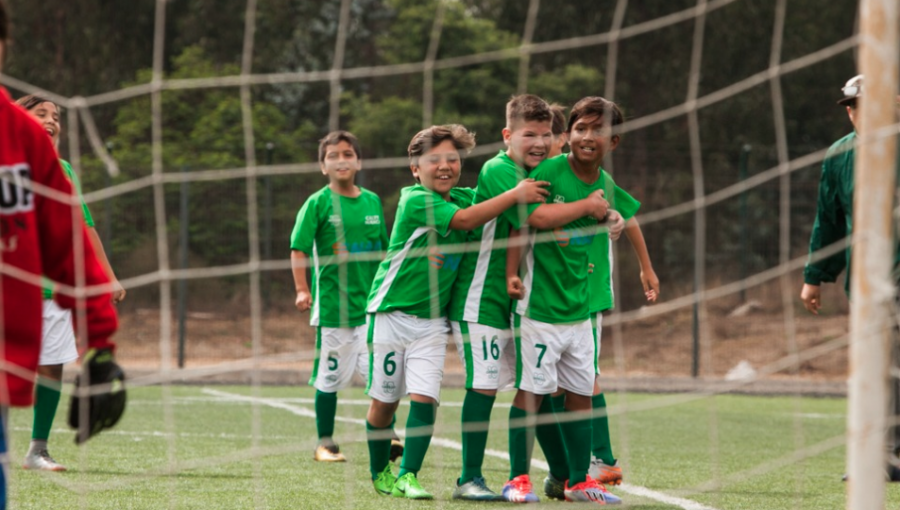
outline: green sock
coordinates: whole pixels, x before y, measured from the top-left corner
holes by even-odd
[[[50,434],[61,395],[60,386],[60,382],[42,377],[38,377],[37,381],[33,417],[33,422],[32,439],[43,440],[48,440]]]
[[[337,403],[337,393],[328,393],[316,390],[315,401],[316,424],[319,439],[333,436]]]
[[[375,427],[366,420],[367,441],[370,458],[370,471],[373,479],[384,470],[390,461],[391,438],[394,424],[393,418],[389,426],[382,428]]]
[[[510,409],[509,417],[510,423],[509,430],[510,480],[518,476],[528,474],[531,461],[535,429],[533,423],[534,414],[526,411],[513,405]]]
[[[592,397],[593,418],[592,419],[592,452],[595,457],[601,460],[608,465],[613,465],[615,461],[612,450],[609,429],[609,422],[606,407],[605,395],[601,393]]]
[[[408,473],[418,474],[432,438],[437,408],[437,404],[428,404],[411,401],[406,428],[407,435],[399,474],[398,478]]]
[[[563,394],[557,397],[545,396],[539,409],[539,421],[545,420],[549,417],[553,417],[552,421],[537,425],[535,433],[537,440],[543,451],[548,463],[550,472],[557,480],[567,480],[569,476],[569,467],[561,430],[559,423],[556,421],[554,413],[563,410],[565,395]]]
[[[573,412],[567,410],[560,413],[560,426],[562,430],[569,467],[569,487],[585,481],[590,463],[591,428],[591,421],[587,415],[582,419],[571,420],[577,415]]]
[[[481,470],[483,463],[488,435],[489,422],[495,398],[469,389],[466,393],[462,409],[462,454],[463,464],[462,473],[459,480],[460,485],[469,482],[474,478],[483,476]]]

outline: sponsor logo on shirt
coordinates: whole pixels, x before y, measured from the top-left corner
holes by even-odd
[[[565,203],[565,197],[557,194],[558,195],[555,195],[553,199],[553,203]]]
[[[554,230],[554,236],[559,247],[578,246],[583,246],[591,243],[592,237],[579,230],[573,230],[558,228]]]
[[[364,253],[383,250],[381,241],[365,241],[363,242],[344,243],[342,242],[334,243],[332,246],[333,253],[336,255],[346,255],[354,253]]]
[[[428,260],[430,265],[438,269],[447,269],[453,271],[457,270],[462,258],[462,254],[446,254],[440,251],[440,249],[436,247],[432,247],[429,252]]]
[[[381,224],[381,220],[380,216],[376,215],[368,215],[366,216],[365,217],[365,224],[368,225],[377,225]]]
[[[342,224],[342,220],[339,214],[333,214],[329,216],[328,221],[333,225],[338,225]]]
[[[0,166],[0,215],[9,215],[32,211],[34,207],[34,195],[31,189],[31,173],[30,168],[25,162],[8,166]]]

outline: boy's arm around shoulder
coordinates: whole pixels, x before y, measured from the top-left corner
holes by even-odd
[[[451,219],[450,228],[454,230],[472,230],[481,226],[498,216],[506,210],[518,203],[543,203],[548,193],[546,187],[550,184],[545,181],[536,181],[532,179],[524,179],[514,188],[494,197],[456,212]]]

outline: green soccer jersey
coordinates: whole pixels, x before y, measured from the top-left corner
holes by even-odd
[[[468,236],[468,248],[460,265],[459,274],[452,292],[449,313],[450,320],[482,324],[500,329],[509,328],[510,302],[506,289],[505,267],[506,263],[506,246],[510,228],[519,228],[528,216],[527,206],[511,207],[497,218],[491,220],[481,227],[470,232]],[[526,176],[526,172],[502,151],[493,158],[485,163],[479,175],[474,203],[479,203],[497,196],[514,187]]]
[[[589,263],[594,265],[588,276],[590,303],[589,311],[593,313],[600,312],[614,308],[614,293],[612,277],[613,262],[612,253],[612,244],[609,239],[608,232],[604,229],[595,236],[589,252]],[[626,222],[635,216],[641,204],[629,194],[616,185],[612,178],[606,171],[601,169],[601,178],[604,182],[603,189],[611,208],[620,213]]]
[[[70,165],[66,160],[60,159],[60,163],[66,175],[72,183],[74,191],[80,199],[85,224],[89,227],[94,227],[95,224],[89,209],[83,198],[80,183],[77,176]],[[45,280],[43,290],[43,299],[53,299],[53,287],[51,282]]]
[[[594,236],[597,231],[597,220],[588,217],[579,219],[557,229],[532,231],[528,235],[529,241],[523,250],[523,267],[521,276],[525,289],[525,297],[516,304],[516,313],[542,322],[557,324],[580,322],[589,319],[588,278],[588,253]],[[585,198],[598,189],[603,189],[604,181],[600,178],[590,185],[577,177],[569,165],[566,153],[544,161],[528,177],[551,182],[547,203],[571,203]],[[529,212],[533,211],[542,204],[529,204]]]
[[[326,186],[308,198],[298,213],[291,237],[291,249],[305,253],[312,258],[312,303],[310,325],[336,328],[358,326],[365,323],[366,299],[381,258],[379,254],[388,243],[381,201],[376,194],[361,188],[361,194],[354,198],[339,195]]]
[[[474,197],[474,190],[467,188],[452,188],[449,202],[438,194],[420,185],[402,188],[396,219],[394,224],[387,255],[380,265],[369,295],[368,313],[399,311],[422,318],[437,318],[445,316],[451,289],[456,278],[466,244],[466,232],[450,230],[450,221],[457,211],[470,205]]]

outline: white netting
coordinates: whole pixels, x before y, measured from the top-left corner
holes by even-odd
[[[603,2],[602,24],[586,13],[583,22],[589,33],[547,40],[541,26],[555,24],[554,15],[601,8],[596,2],[521,2],[524,15],[515,45],[459,56],[443,56],[445,31],[456,29],[457,16],[489,16],[479,2],[434,1],[421,60],[345,67],[349,54],[366,50],[347,44],[363,9],[352,0],[328,2],[336,16],[331,65],[321,69],[255,73],[255,42],[272,34],[258,32],[258,2],[247,1],[239,69],[227,76],[167,77],[167,1],[156,1],[152,71],[148,82],[85,97],[63,97],[28,84],[27,77],[1,76],[0,82],[22,92],[41,92],[68,109],[68,157],[77,171],[84,167],[80,137],[85,134],[92,164],[109,172],[108,185],[88,188],[85,198],[98,211],[124,200],[147,208],[131,228],[153,230],[152,243],[136,246],[125,256],[152,260],[126,264],[120,280],[140,304],[124,309],[119,358],[133,374],[131,387],[163,385],[164,432],[170,439],[167,469],[135,475],[120,484],[238,460],[253,460],[254,508],[266,508],[263,457],[287,453],[307,454],[312,442],[277,449],[262,445],[265,407],[280,407],[304,415],[289,405],[257,397],[261,384],[305,382],[314,358],[314,331],[291,308],[290,263],[283,248],[288,232],[271,232],[272,219],[288,224],[309,193],[324,184],[317,162],[271,161],[259,162],[264,144],[254,116],[263,91],[279,90],[283,102],[321,85],[322,114],[314,133],[342,128],[369,96],[348,96],[349,83],[368,81],[371,90],[421,81],[421,117],[408,122],[415,126],[450,121],[435,91],[440,72],[481,73],[498,63],[517,62],[512,92],[531,92],[543,73],[563,75],[552,60],[575,62],[580,51],[584,67],[602,66],[602,83],[587,87],[626,106],[622,147],[606,166],[624,189],[634,189],[645,205],[638,216],[663,284],[663,301],[647,308],[627,294],[603,321],[612,334],[611,351],[604,351],[607,390],[686,391],[683,396],[625,404],[610,411],[622,423],[615,448],[627,459],[629,444],[628,414],[700,401],[721,393],[751,391],[798,395],[842,393],[846,371],[846,316],[821,327],[795,312],[802,268],[808,259],[803,241],[812,221],[819,166],[833,137],[829,134],[799,139],[805,109],[787,108],[802,99],[810,75],[820,74],[830,80],[822,89],[832,93],[853,70],[847,65],[859,41],[852,23],[802,46],[790,26],[805,21],[792,2],[779,0],[739,30],[721,24],[759,13],[757,7],[738,0],[700,1],[682,8],[649,10],[626,0]],[[243,164],[191,169],[166,161],[166,94],[236,90],[239,98]],[[253,403],[249,446],[231,456],[177,461],[174,382],[247,381],[254,387],[251,397],[216,393],[215,398]],[[218,230],[223,243],[246,245],[246,254],[186,261],[171,227],[187,218],[173,200],[191,186],[208,186],[209,194],[193,200],[242,200],[246,231],[235,234],[225,220],[198,228]],[[844,436],[807,439],[800,418],[794,420],[794,448],[780,456],[738,471],[720,467],[724,431],[714,404],[708,418],[711,471],[705,481],[681,488],[677,495],[688,499],[743,479],[768,474],[844,445]],[[103,140],[116,128],[95,123],[97,111],[148,98],[150,166],[125,172],[116,148],[111,154]],[[392,196],[410,182],[389,171],[409,165],[404,153],[368,155],[365,136],[360,137],[366,156],[361,178]],[[173,283],[185,281],[201,286],[214,281],[233,295],[192,309],[190,300],[178,311]],[[735,63],[744,56],[727,52],[728,33],[755,38],[766,50],[756,70]],[[465,183],[473,186],[478,164],[504,147],[499,133],[479,132],[479,143],[465,167]],[[648,63],[649,79],[636,80],[633,60],[647,41],[647,60],[681,59],[683,75],[670,75]],[[746,124],[769,122],[771,138],[761,141],[733,135],[734,147],[724,149],[718,132],[739,133],[722,123]],[[749,143],[758,144],[757,171],[741,173],[725,157]],[[683,508],[712,508],[631,484],[624,491]],[[271,204],[272,186],[289,185],[288,177],[303,179],[293,205]],[[616,263],[617,290],[637,282],[629,246]],[[655,91],[629,88],[633,81],[685,92],[674,104],[651,100]],[[447,358],[447,383],[461,384],[460,365],[452,352]],[[727,379],[728,370],[748,360],[753,367],[752,375]],[[845,250],[846,240],[813,254],[814,261]],[[501,435],[508,425],[504,414],[496,411],[490,428]],[[818,96],[803,103],[824,110],[834,98]],[[403,147],[413,134],[397,128],[394,145]],[[441,425],[442,436],[458,437],[459,426]],[[797,481],[793,498],[803,500],[802,480]],[[345,442],[364,442],[362,429]],[[189,330],[180,346],[177,324]],[[573,103],[578,97],[556,98],[547,100]],[[751,212],[734,205],[749,200]],[[127,262],[113,252],[113,265]],[[635,345],[652,336],[649,348]],[[653,39],[653,34],[688,36]],[[502,109],[485,113],[502,119]],[[752,248],[737,242],[752,237]],[[839,288],[829,297],[840,301]]]

